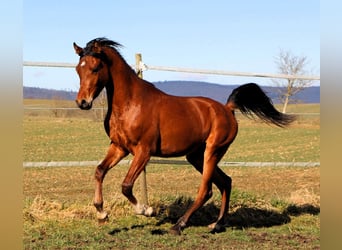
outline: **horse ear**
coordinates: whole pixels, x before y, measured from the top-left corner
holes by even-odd
[[[74,42],[73,45],[74,48],[77,55],[78,54],[80,56],[84,55],[83,54],[83,49],[80,47]]]
[[[101,51],[101,45],[96,41],[94,44],[92,49],[94,53],[99,53],[100,55]]]

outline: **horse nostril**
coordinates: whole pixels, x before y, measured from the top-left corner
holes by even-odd
[[[92,107],[92,102],[89,102],[84,99],[80,100],[76,100],[76,102],[79,107],[79,108],[88,110],[89,109]]]

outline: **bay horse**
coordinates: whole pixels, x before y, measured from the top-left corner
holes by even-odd
[[[97,219],[101,224],[108,219],[108,214],[103,208],[102,184],[106,173],[122,159],[131,153],[134,157],[122,184],[122,192],[132,204],[137,214],[151,216],[154,210],[145,204],[140,204],[133,194],[133,185],[140,174],[145,168],[151,156],[165,157],[184,156],[203,175],[196,199],[179,220],[171,227],[170,232],[177,235],[186,227],[190,217],[197,210],[212,196],[212,182],[218,187],[222,196],[222,202],[217,220],[210,227],[214,233],[223,231],[228,211],[232,180],[217,165],[236,137],[238,130],[238,124],[233,110],[238,109],[244,114],[250,116],[254,114],[267,123],[271,123],[281,127],[288,125],[294,120],[293,116],[284,114],[277,111],[269,98],[257,84],[251,83],[243,85],[233,90],[225,105],[211,99],[202,97],[182,97],[169,95],[158,89],[152,84],[138,77],[134,70],[128,65],[118,51],[120,44],[105,38],[97,38],[87,43],[86,47],[82,48],[73,42],[74,51],[79,55],[79,62],[76,69],[80,79],[80,86],[77,96],[76,102],[79,108],[85,110],[91,109],[94,100],[105,87],[108,104],[108,111],[104,120],[104,128],[111,142],[107,154],[103,160],[97,167],[95,173],[95,186],[94,205],[97,211]]]

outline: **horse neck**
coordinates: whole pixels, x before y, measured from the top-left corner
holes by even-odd
[[[108,49],[107,55],[110,59],[110,80],[106,87],[108,103],[108,106],[112,104],[118,107],[123,106],[129,103],[133,95],[134,90],[139,79],[135,72],[133,70],[122,57],[118,52],[111,49]]]

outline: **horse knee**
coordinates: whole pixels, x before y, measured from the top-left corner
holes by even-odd
[[[103,181],[104,177],[108,170],[104,169],[100,164],[99,167],[98,165],[95,171],[95,175],[94,173],[95,180],[99,181]]]

